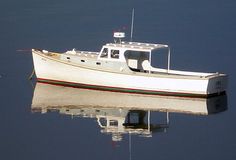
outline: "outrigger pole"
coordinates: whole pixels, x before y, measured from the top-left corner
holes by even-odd
[[[130,41],[134,40],[133,39],[133,32],[134,18],[134,9],[133,7],[132,14],[132,19],[131,24],[131,28]]]
[[[168,45],[168,60],[167,64],[168,62],[167,73],[169,73],[170,69],[170,47]]]

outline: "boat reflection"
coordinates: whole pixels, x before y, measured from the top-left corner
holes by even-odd
[[[57,111],[61,114],[70,115],[74,117],[83,117],[96,118],[98,124],[101,128],[102,133],[112,134],[112,141],[122,141],[122,134],[133,134],[145,137],[151,137],[154,132],[165,132],[169,125],[169,113],[172,112],[202,115],[212,114],[221,112],[227,110],[227,99],[226,95],[206,99],[170,97],[141,95],[92,90],[66,87],[40,83],[36,83],[31,108],[32,112],[36,112],[45,113],[53,111]],[[164,122],[156,124],[151,123],[150,116],[151,112],[166,112],[166,117]]]

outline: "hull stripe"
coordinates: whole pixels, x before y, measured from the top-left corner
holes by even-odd
[[[157,91],[149,90],[143,90],[127,88],[122,88],[107,86],[102,86],[86,84],[69,82],[54,80],[46,79],[42,78],[38,78],[37,80],[42,83],[46,83],[63,86],[67,86],[77,88],[81,88],[97,90],[109,91],[116,92],[120,92],[131,93],[140,94],[157,95],[168,96],[185,97],[190,97],[205,98],[209,97],[216,96],[223,93],[219,93],[207,95],[203,94],[182,93],[172,92]]]

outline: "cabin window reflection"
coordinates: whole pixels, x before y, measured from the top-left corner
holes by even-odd
[[[119,50],[111,50],[111,58],[119,59]]]
[[[102,126],[106,126],[107,124],[107,120],[104,118],[100,118],[99,121]]]
[[[110,126],[118,126],[118,121],[116,120],[110,120]]]
[[[104,48],[101,55],[101,58],[108,58],[108,48]]]

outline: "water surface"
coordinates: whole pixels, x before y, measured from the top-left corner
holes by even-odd
[[[173,1],[169,0],[127,1],[108,1],[102,0],[94,2],[90,0],[78,1],[72,0],[68,1],[24,0],[20,1],[10,0],[0,2],[0,86],[0,124],[1,128],[0,137],[0,159],[7,159],[197,159],[236,159],[236,139],[235,114],[236,110],[235,91],[236,87],[235,83],[236,79],[235,70],[235,50],[236,34],[235,30],[236,2],[232,0],[213,0],[190,2],[185,0]],[[29,52],[17,52],[18,49],[24,49],[39,48],[57,51],[64,51],[74,48],[85,50],[98,51],[104,43],[113,41],[112,35],[113,31],[125,28],[128,38],[130,28],[132,7],[136,10],[135,18],[134,41],[165,43],[171,46],[172,53],[171,68],[191,71],[220,72],[229,74],[229,86],[227,94],[227,106],[215,114],[205,115],[188,114],[180,112],[169,112],[169,123],[159,132],[152,133],[152,137],[147,137],[138,135],[122,134],[122,140],[113,142],[111,134],[101,133],[101,129],[95,118],[74,117],[56,112],[48,112],[43,114],[32,109],[32,101],[34,97],[34,86],[27,80],[32,70],[32,60]],[[166,124],[167,116],[166,112],[151,111],[151,124]],[[145,109],[145,124],[149,112]],[[190,103],[189,108],[193,107],[195,103]],[[173,107],[177,106],[173,103]]]

